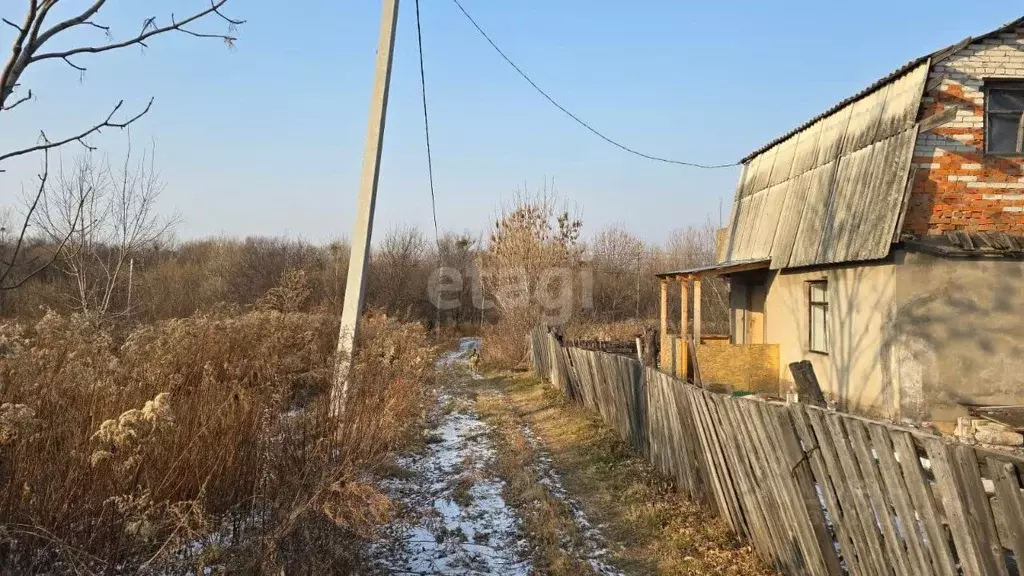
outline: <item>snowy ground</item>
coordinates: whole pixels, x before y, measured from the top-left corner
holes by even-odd
[[[487,434],[489,429],[474,410],[472,401],[454,392],[444,392],[439,397],[436,424],[426,451],[400,458],[399,465],[408,472],[404,477],[385,479],[383,486],[389,495],[408,510],[409,514],[386,527],[386,538],[372,547],[371,554],[378,567],[394,574],[408,573],[457,575],[470,574],[527,575],[531,571],[528,545],[522,537],[518,517],[500,495],[505,484],[488,471],[496,456]],[[439,360],[440,365],[466,360],[479,345],[477,340],[463,339],[459,350]]]
[[[559,474],[552,467],[550,455],[540,440],[525,423],[522,427],[522,433],[536,456],[534,471],[538,476],[539,482],[547,487],[549,494],[566,505],[571,512],[574,521],[583,540],[581,555],[590,565],[596,574],[603,576],[617,576],[623,574],[604,560],[608,553],[607,543],[599,528],[591,523],[577,501],[573,499],[563,485]]]
[[[455,386],[440,393],[427,450],[399,458],[399,465],[407,473],[383,481],[383,489],[409,512],[385,528],[385,537],[370,548],[370,555],[378,568],[392,574],[439,574],[450,575],[485,574],[523,576],[531,574],[530,544],[523,535],[519,517],[502,497],[504,482],[490,471],[497,456],[490,438],[491,429],[477,414],[474,403],[463,387]],[[540,439],[524,424],[523,433],[537,457],[533,471],[552,496],[566,503],[585,541],[584,549],[578,552],[600,576],[621,574],[605,562],[606,544],[598,528],[590,524],[580,507],[565,490]],[[480,378],[468,368],[467,362],[479,347],[479,339],[462,339],[459,350],[438,359],[439,368],[460,370],[462,382]]]

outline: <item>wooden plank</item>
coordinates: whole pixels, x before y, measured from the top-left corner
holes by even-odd
[[[699,368],[699,362],[697,354],[697,350],[693,338],[687,340],[687,343],[689,354],[688,354],[692,369],[692,375],[694,384],[700,387],[703,387],[702,380]]]
[[[764,489],[763,484],[758,481],[758,475],[755,471],[753,456],[748,450],[750,443],[744,430],[742,413],[739,406],[740,402],[716,395],[716,401],[719,405],[724,428],[733,431],[734,444],[732,453],[736,463],[734,470],[734,479],[738,478],[740,491],[743,500],[745,516],[750,528],[750,537],[760,555],[775,563],[780,570],[783,565],[778,559],[782,553],[777,546],[776,530],[769,520],[764,506],[766,499],[762,493]]]
[[[942,73],[944,74],[939,74],[930,79],[925,85],[924,91],[927,93],[933,91],[937,89],[941,86],[943,82],[949,78],[948,74]]]
[[[996,569],[990,563],[982,560],[981,545],[978,541],[978,536],[972,530],[967,518],[968,514],[960,488],[951,453],[945,442],[937,438],[920,438],[926,450],[932,471],[935,477],[937,491],[942,501],[947,521],[956,546],[957,556],[960,560],[963,574],[967,576],[994,574]]]
[[[815,425],[815,430],[820,440],[823,434],[828,434],[833,447],[831,451],[835,458],[835,464],[838,468],[831,471],[832,478],[836,481],[840,476],[846,488],[846,501],[843,505],[845,510],[854,511],[861,537],[858,542],[858,549],[866,553],[873,565],[873,574],[890,574],[894,569],[885,552],[877,526],[874,513],[864,489],[865,484],[851,446],[839,416],[817,410],[811,410],[812,421]],[[820,422],[815,421],[820,418]]]
[[[1002,509],[1007,531],[1007,539],[1013,552],[1018,568],[1018,574],[1024,567],[1024,497],[1021,492],[1021,488],[1017,472],[1012,463],[1002,461],[990,456],[987,460],[988,468],[994,484],[999,505]]]
[[[783,407],[755,401],[751,403],[757,407],[756,416],[762,420],[766,434],[765,439],[769,449],[768,455],[774,461],[773,474],[780,492],[783,506],[793,525],[807,568],[811,574],[833,574],[838,572],[838,560],[830,539],[827,544],[827,550],[823,550],[816,532],[824,529],[824,518],[821,514],[820,527],[815,527],[805,503],[805,498],[793,472],[802,462],[802,453],[797,445],[794,451],[784,436],[783,422],[778,415],[785,415],[788,422],[788,413]],[[792,442],[796,442],[791,423],[786,422],[792,435]],[[814,505],[820,514],[820,507],[815,497]],[[807,487],[813,489],[813,485]]]
[[[819,567],[805,552],[802,534],[791,504],[791,496],[786,493],[779,475],[780,470],[784,465],[781,461],[770,431],[764,420],[759,403],[754,401],[741,401],[744,405],[751,436],[761,460],[761,478],[771,505],[774,525],[779,534],[785,537],[784,560],[788,566],[787,572],[813,573],[814,569]]]
[[[707,396],[709,412],[716,428],[726,463],[728,467],[732,491],[736,500],[736,513],[740,529],[736,532],[743,538],[749,540],[752,531],[748,517],[748,507],[746,502],[749,491],[746,485],[746,473],[737,454],[735,430],[725,413],[727,400],[721,396],[714,393]]]
[[[981,556],[981,563],[985,568],[985,573],[1008,576],[1008,571],[1002,546],[995,525],[994,516],[981,477],[977,455],[973,447],[965,445],[954,445],[952,448],[957,470],[967,509],[967,519],[973,533],[979,538],[978,549]]]
[[[777,466],[768,456],[769,452],[766,442],[766,433],[760,420],[755,417],[756,406],[754,402],[741,399],[736,403],[740,414],[739,421],[749,441],[749,445],[745,446],[761,499],[761,504],[765,519],[771,530],[777,562],[782,573],[790,573],[800,570],[804,563],[793,528],[794,524],[783,508],[781,491],[777,489],[772,473]]]
[[[693,412],[685,384],[664,374],[665,380],[676,400],[678,412],[677,416],[679,424],[677,437],[686,452],[681,456],[686,459],[681,464],[687,467],[687,472],[693,484],[695,501],[712,504],[712,500],[708,470],[709,465],[704,458],[704,454],[701,445]]]
[[[675,409],[670,415],[670,422],[676,445],[673,457],[677,459],[677,473],[683,475],[690,489],[691,499],[698,502],[706,502],[708,495],[705,490],[706,482],[706,465],[700,455],[699,441],[690,408],[683,384],[665,375],[661,375],[663,381],[670,396],[674,399]]]
[[[722,515],[730,524],[737,533],[741,531],[740,525],[743,520],[736,515],[737,506],[727,463],[726,463],[715,424],[711,417],[707,404],[706,392],[693,388],[691,397],[701,417],[704,433],[710,453],[711,470],[715,473],[716,479],[715,485],[722,507]]]
[[[828,519],[836,536],[841,556],[847,570],[853,574],[868,572],[861,565],[858,552],[852,536],[850,527],[851,519],[844,517],[836,489],[829,474],[823,454],[821,443],[814,433],[804,406],[800,402],[790,406],[791,415],[800,441],[806,454],[829,515]]]
[[[894,456],[894,448],[887,428],[881,425],[868,425],[867,429],[878,460],[878,466],[889,501],[894,507],[903,541],[909,553],[911,571],[915,574],[925,575],[934,573],[919,535],[918,524],[909,495],[909,491],[904,480],[902,472]]]
[[[898,575],[914,576],[914,573],[905,549],[894,522],[892,506],[882,489],[882,479],[863,423],[857,420],[849,419],[843,421],[861,472],[862,479],[867,489],[867,494],[877,522],[881,526],[885,547],[888,552],[888,557]]]
[[[680,336],[685,339],[689,337],[689,292],[690,276],[685,276],[680,281]]]
[[[779,443],[789,476],[787,480],[791,480],[798,499],[793,503],[799,516],[808,522],[820,556],[829,574],[837,575],[842,572],[832,537],[828,531],[823,510],[815,487],[816,483],[805,450],[801,447],[790,412],[781,406],[774,406],[765,404],[765,414],[774,416],[778,426],[777,430]]]
[[[667,340],[668,332],[668,280],[663,278],[660,282],[660,333],[659,335],[663,348]]]
[[[945,529],[931,488],[922,470],[921,461],[910,433],[890,428],[889,433],[892,440],[912,503],[927,536],[927,549],[934,572],[941,576],[956,576],[958,572],[949,546]]]
[[[800,402],[825,409],[827,405],[814,371],[813,366],[810,361],[804,360],[788,364],[798,391]]]
[[[659,382],[650,375],[649,370],[644,372],[647,380],[645,388],[647,399],[648,418],[646,423],[647,427],[647,458],[661,474],[672,477],[674,473],[668,460],[667,429],[665,418],[667,410],[667,404],[662,387]]]
[[[729,521],[729,510],[725,498],[719,475],[720,466],[714,454],[714,450],[708,429],[708,422],[698,400],[699,390],[686,386],[686,392],[698,437],[700,441],[701,448],[708,473],[710,491],[713,496],[721,517]]]
[[[696,277],[693,281],[693,297],[694,301],[693,308],[693,340],[698,346],[701,342],[702,332],[702,306],[701,277]],[[696,366],[696,358],[694,358],[694,363]]]
[[[943,126],[955,120],[960,107],[954,106],[947,106],[943,110],[924,119],[919,123],[918,131],[919,135]]]
[[[899,216],[895,227],[893,231],[892,243],[896,243],[900,241],[903,227],[911,196],[914,188],[918,167],[913,162],[910,166],[904,191],[904,195],[899,207]]]
[[[834,441],[823,411],[804,407],[802,409],[806,415],[819,444],[819,450],[834,488],[840,508],[839,520],[852,541],[858,556],[857,560],[863,574],[873,574],[888,573],[892,570],[882,560],[881,545],[874,529],[873,518],[867,519],[862,517],[853,495],[854,490],[862,489],[861,485],[852,486],[839,458]],[[848,449],[844,443],[842,449]]]

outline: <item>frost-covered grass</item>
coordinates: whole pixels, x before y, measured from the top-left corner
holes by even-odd
[[[159,322],[119,335],[83,318],[50,314],[33,325],[0,324],[0,565],[14,573],[201,573],[208,568],[238,572],[343,573],[357,560],[358,542],[389,518],[394,508],[372,479],[390,453],[408,444],[427,407],[426,383],[433,377],[433,353],[422,327],[377,317],[364,324],[361,352],[353,364],[347,408],[339,420],[328,408],[337,321],[325,315],[267,311],[227,312]]]

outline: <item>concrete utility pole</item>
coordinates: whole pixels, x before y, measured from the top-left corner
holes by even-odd
[[[376,66],[366,142],[352,240],[350,259],[339,334],[337,363],[334,385],[332,389],[332,409],[336,412],[343,411],[346,398],[351,355],[354,349],[354,343],[359,331],[359,325],[365,297],[366,267],[370,250],[373,219],[380,169],[381,155],[398,14],[399,0],[383,0],[380,34],[376,57]]]

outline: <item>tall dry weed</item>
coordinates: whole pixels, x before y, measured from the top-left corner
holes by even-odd
[[[327,399],[335,348],[336,320],[325,315],[255,311],[240,314],[227,312],[166,321],[136,329],[121,340],[84,319],[50,313],[33,325],[1,325],[0,333],[0,565],[16,573],[79,571],[83,573],[155,571],[194,572],[207,563],[255,573],[315,564],[326,572],[348,569],[356,550],[351,544],[391,512],[369,480],[388,453],[413,436],[410,430],[424,412],[426,385],[432,374],[432,354],[424,328],[380,317],[368,319],[353,366],[348,406],[341,421],[331,418]]]

